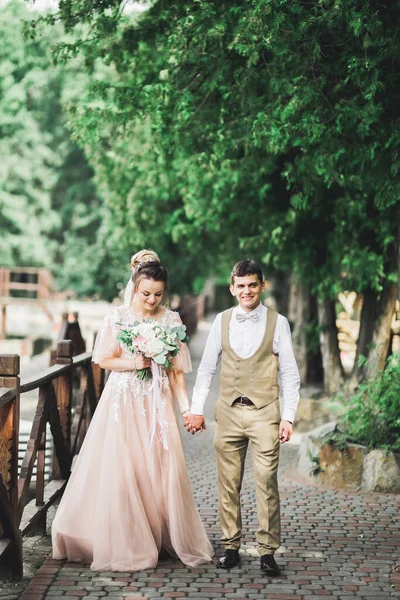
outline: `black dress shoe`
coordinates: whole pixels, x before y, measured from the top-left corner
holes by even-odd
[[[268,576],[280,576],[280,569],[275,560],[273,555],[262,555],[260,561],[260,566],[262,571]]]
[[[219,559],[217,563],[217,566],[225,569],[229,569],[234,567],[238,565],[240,561],[239,551],[234,549],[226,549],[224,556]]]

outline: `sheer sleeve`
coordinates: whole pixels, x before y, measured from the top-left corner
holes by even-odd
[[[191,359],[188,347],[186,343],[180,343],[179,344],[180,348],[179,353],[172,359],[173,367],[177,370],[183,371],[184,373],[188,373],[192,371],[192,366]],[[169,320],[171,326],[182,325],[182,321],[178,313],[171,311],[171,316]]]
[[[95,343],[92,356],[92,361],[98,363],[107,358],[119,357],[121,351],[119,343],[116,339],[119,330],[118,321],[120,321],[120,315],[116,309],[112,309],[106,316],[102,326],[96,337]]]

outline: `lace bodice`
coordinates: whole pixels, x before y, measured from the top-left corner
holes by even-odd
[[[165,368],[152,362],[153,379],[146,381],[142,381],[137,378],[135,369],[124,371],[111,371],[106,386],[111,393],[115,423],[120,423],[120,412],[133,402],[144,416],[150,403],[155,403],[156,408],[153,412],[152,428],[154,432],[158,428],[159,436],[163,443],[164,448],[168,449],[167,436],[168,425],[164,418],[165,405],[168,400],[168,391],[170,387],[169,379]],[[92,359],[96,363],[100,363],[107,358],[131,358],[132,354],[116,339],[121,327],[135,324],[135,317],[129,307],[124,305],[116,308],[112,308],[105,318],[103,325],[96,338]],[[172,368],[186,373],[191,371],[191,360],[187,345],[182,343],[178,355],[171,360]],[[173,326],[182,324],[179,314],[170,310],[166,310],[159,320],[161,324]],[[181,410],[187,407],[180,406]]]
[[[117,340],[117,336],[122,326],[133,325],[135,318],[129,306],[123,305],[111,309],[104,319],[103,325],[96,338],[92,359],[94,363],[99,363],[106,358],[112,358],[116,357],[125,358],[131,358],[132,354],[123,347]],[[186,344],[181,344],[180,350],[178,354],[172,361],[173,367],[187,373],[192,370],[191,362],[189,352]],[[181,318],[177,312],[166,309],[163,315],[158,319],[161,324],[173,326],[182,324]]]

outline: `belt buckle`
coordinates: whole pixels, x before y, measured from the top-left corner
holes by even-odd
[[[242,395],[240,397],[240,402],[239,402],[242,406],[246,404],[243,402],[243,400],[245,397],[247,401],[247,397]]]

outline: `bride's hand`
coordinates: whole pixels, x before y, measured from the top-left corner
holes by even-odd
[[[182,414],[183,417],[184,427],[187,429],[188,424],[189,425],[191,414],[189,411],[186,412]]]
[[[207,429],[203,415],[194,415],[188,412],[187,417],[187,421],[185,418],[185,427],[188,432],[193,434],[201,432]]]
[[[135,354],[133,358],[133,368],[137,370],[148,368],[151,366],[151,359],[146,357],[142,354]]]

